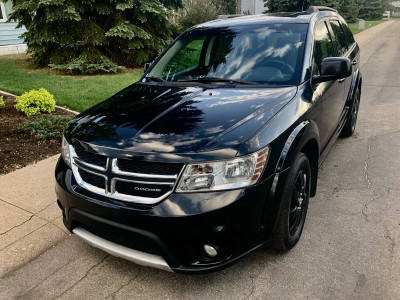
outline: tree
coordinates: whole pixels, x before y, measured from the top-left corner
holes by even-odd
[[[341,0],[339,5],[338,8],[340,14],[345,18],[347,22],[352,23],[356,22],[357,18],[359,14],[359,7],[357,4],[356,0]]]
[[[161,3],[166,7],[172,9],[178,9],[183,7],[183,5],[182,0],[160,0]]]
[[[335,9],[349,22],[355,22],[358,16],[369,20],[380,19],[385,9],[390,6],[390,0],[303,0],[264,0],[266,6],[269,12],[287,12],[307,10],[309,6],[327,6]]]
[[[184,6],[182,19],[181,17],[179,21],[183,31],[195,25],[209,21],[215,19],[218,14],[217,7],[213,0],[184,0]]]
[[[264,0],[265,6],[268,7],[268,12],[284,12],[301,11],[305,9],[309,6],[309,0],[304,0],[299,1],[291,0]]]
[[[236,9],[237,1],[235,0],[213,0],[214,3],[217,8],[217,13],[220,15],[234,14],[236,13]]]
[[[18,27],[25,26],[28,30],[22,35],[28,46],[28,52],[32,53],[31,60],[39,66],[50,66],[55,69],[65,70],[74,73],[115,72],[123,66],[130,67],[138,66],[145,61],[155,57],[168,43],[171,33],[171,25],[168,21],[168,12],[158,0],[117,0],[113,1],[99,0],[54,0],[50,1],[26,0],[14,0],[14,11],[10,18],[18,20]],[[168,1],[171,5],[180,1]]]
[[[339,14],[345,18],[349,23],[355,22],[359,13],[359,8],[356,2],[356,0],[312,0],[311,5],[320,6],[325,6],[333,8],[337,10],[338,10]]]
[[[360,8],[359,15],[360,18],[369,20],[373,20],[382,19],[382,16],[388,2],[384,0],[366,0]]]

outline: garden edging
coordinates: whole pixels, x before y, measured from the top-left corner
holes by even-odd
[[[62,110],[78,115],[80,113],[78,112],[73,110],[57,105],[54,106]],[[4,91],[0,90],[0,95],[12,96],[13,97],[18,97],[18,96]]]

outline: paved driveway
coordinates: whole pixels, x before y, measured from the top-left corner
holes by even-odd
[[[351,139],[339,139],[321,169],[317,196],[310,203],[308,216],[301,242],[289,253],[281,254],[268,250],[260,250],[226,270],[206,275],[193,276],[176,274],[145,268],[111,256],[84,243],[63,231],[58,209],[54,203],[55,198],[51,181],[54,157],[36,165],[0,178],[0,226],[0,299],[19,297],[26,299],[101,299],[246,299],[307,299],[311,298],[348,299],[400,299],[400,198],[400,22],[393,21],[361,33],[357,37],[362,49],[362,69],[364,77],[363,95],[357,132]]]

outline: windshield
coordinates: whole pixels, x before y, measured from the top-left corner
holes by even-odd
[[[271,24],[263,25],[240,26],[231,28],[200,28],[186,32],[174,43],[151,70],[146,77],[155,79],[156,78],[171,82],[179,81],[222,80],[227,80],[267,84],[288,85],[298,85],[300,77],[307,28],[307,24]]]

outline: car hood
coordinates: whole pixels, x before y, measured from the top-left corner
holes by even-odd
[[[275,87],[271,88],[263,87],[229,87],[211,88],[166,86],[159,84],[146,84],[136,83],[113,96],[107,100],[85,111],[70,122],[66,134],[68,139],[75,143],[87,144],[94,148],[118,149],[129,153],[189,153],[214,150],[224,148],[230,148],[237,151],[242,143],[252,135],[296,95],[296,87]]]

